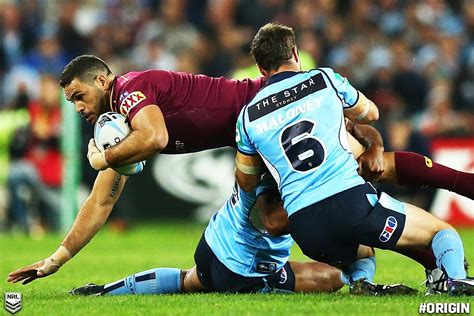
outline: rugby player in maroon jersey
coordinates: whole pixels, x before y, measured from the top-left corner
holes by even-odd
[[[265,83],[264,79],[234,80],[160,70],[133,72],[118,76],[112,73],[106,63],[96,56],[86,55],[74,58],[65,68],[60,79],[60,84],[63,88],[67,99],[73,103],[78,113],[93,125],[100,114],[110,111],[120,112],[128,118],[132,132],[124,141],[101,154],[92,139],[89,144],[88,158],[91,166],[99,172],[90,195],[79,211],[73,226],[56,252],[48,258],[11,273],[9,280],[16,282],[26,279],[30,281],[53,273],[87,244],[106,221],[125,184],[127,177],[118,175],[112,168],[144,160],[157,153],[176,154],[193,152],[219,147],[234,146],[235,123],[240,110]],[[444,188],[472,198],[474,194],[472,183],[474,175],[457,171],[435,163],[423,156],[412,153],[383,153],[383,143],[373,144],[368,140],[365,152],[359,156],[360,172],[368,180],[377,180],[390,183],[406,183]],[[430,254],[420,256],[429,265],[432,261]],[[284,229],[280,224],[272,222],[272,230]],[[351,144],[360,144],[349,135]],[[360,131],[367,130],[365,126],[360,126]]]
[[[75,104],[76,110],[89,122],[94,123],[99,115],[108,111],[119,112],[128,118],[133,131],[123,142],[106,150],[102,156],[91,140],[90,151],[88,156],[92,167],[97,170],[103,170],[110,166],[115,167],[144,160],[157,153],[174,154],[195,152],[217,147],[235,146],[234,137],[236,119],[243,105],[247,103],[265,83],[265,79],[246,79],[241,81],[160,70],[133,72],[117,76],[112,73],[105,62],[94,56],[79,56],[70,62],[62,74],[60,82],[68,99]],[[384,164],[380,160],[377,165],[364,154],[359,159],[365,178],[369,181],[377,179],[382,182],[410,185],[423,185],[450,190],[470,198],[474,198],[474,174],[460,172],[432,162],[429,158],[414,153],[396,152],[383,155]],[[367,99],[359,91],[360,99]]]

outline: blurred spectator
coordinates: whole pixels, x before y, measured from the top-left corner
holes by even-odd
[[[1,29],[1,45],[4,52],[6,66],[10,67],[20,62],[23,55],[26,50],[25,47],[27,42],[24,34],[21,29],[21,17],[19,9],[16,5],[8,3],[0,4],[0,13],[1,17],[0,21]]]
[[[398,95],[403,103],[406,107],[406,111],[411,115],[423,109],[425,99],[427,94],[428,86],[428,80],[424,77],[413,68],[413,61],[407,44],[401,39],[397,38],[392,44],[392,51],[395,58],[393,59],[394,63],[394,71],[392,80],[394,92]]]
[[[8,187],[10,194],[10,216],[14,224],[18,224],[23,231],[35,234],[40,226],[52,230],[57,229],[57,224],[59,201],[59,191],[62,180],[62,160],[59,148],[59,139],[61,116],[59,102],[59,94],[60,90],[57,84],[56,78],[50,75],[42,75],[40,89],[41,93],[39,99],[29,102],[27,106],[30,117],[30,127],[17,130],[10,147],[11,161],[8,178]]]
[[[385,126],[387,127],[381,131],[384,139],[384,146],[386,151],[408,151],[415,152],[430,157],[430,142],[428,138],[412,128],[412,123],[408,114],[402,110],[395,110],[387,116]],[[390,194],[396,195],[405,201],[414,203],[421,207],[429,207],[435,190],[423,188],[408,187],[388,185],[378,185]]]
[[[265,24],[275,19],[280,21],[280,23],[284,23],[278,16],[279,13],[288,9],[287,4],[288,1],[282,0],[244,0],[240,1],[237,1],[237,7],[235,13],[235,20],[237,24],[251,27],[254,30],[256,30]],[[298,3],[303,1],[298,1],[294,4],[298,6]]]
[[[23,94],[30,98],[37,98],[39,95],[39,87],[40,77],[37,71],[33,68],[29,67],[20,64],[14,66],[5,76],[4,78],[2,90],[4,101],[0,107],[0,108],[17,107],[14,103],[15,103],[17,98]]]
[[[162,0],[159,11],[161,14],[155,17],[143,25],[139,30],[135,40],[135,45],[139,45],[159,36],[163,38],[165,49],[169,52],[175,54],[180,53],[181,51],[190,49],[196,44],[197,36],[197,32],[196,28],[185,20],[185,9],[186,1]]]
[[[163,38],[159,36],[150,39],[146,42],[141,44],[136,47],[133,56],[133,61],[136,66],[140,69],[154,69],[173,70],[177,70],[177,63],[175,55],[171,54],[165,50],[163,43]]]
[[[473,127],[473,116],[467,113],[457,112],[453,110],[452,95],[452,84],[448,81],[440,80],[435,83],[428,95],[428,104],[424,111],[416,117],[417,124],[416,125],[420,132],[428,137],[445,136],[466,136],[474,132]]]
[[[462,110],[474,115],[474,37],[470,44],[469,42],[463,50],[461,56],[460,65],[460,69],[459,73],[454,82],[455,91],[454,98],[455,104],[454,108],[458,110]]]
[[[25,57],[25,64],[30,67],[37,70],[40,74],[52,74],[56,78],[58,78],[68,61],[64,52],[56,36],[55,30],[48,27],[47,26],[39,40],[37,50],[34,50]]]
[[[58,30],[57,37],[61,47],[64,49],[64,52],[68,61],[78,55],[84,54],[87,50],[88,44],[87,38],[84,37],[79,31],[75,24],[75,20],[77,9],[80,7],[78,2],[69,1],[63,3],[61,8],[59,11],[58,26]],[[91,25],[92,23],[88,24]]]

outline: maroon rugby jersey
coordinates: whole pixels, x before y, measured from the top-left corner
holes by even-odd
[[[235,124],[241,108],[253,98],[266,81],[262,78],[251,80],[247,79],[240,81],[184,73],[159,70],[150,70],[142,72],[132,72],[118,76],[114,80],[112,94],[112,110],[127,116],[130,122],[137,112],[144,107],[150,105],[159,106],[164,116],[165,121],[169,136],[168,146],[161,153],[169,154],[186,153],[227,146],[235,146]]]

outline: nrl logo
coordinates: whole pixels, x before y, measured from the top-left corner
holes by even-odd
[[[21,310],[22,306],[22,297],[21,293],[17,292],[8,292],[4,294],[4,306],[6,310],[12,314],[14,314]]]

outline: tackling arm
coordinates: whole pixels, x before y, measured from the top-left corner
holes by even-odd
[[[141,109],[133,118],[131,122],[132,132],[121,142],[118,145],[108,148],[102,155],[95,146],[89,145],[89,151],[88,155],[89,161],[92,167],[97,170],[103,170],[109,167],[117,167],[145,160],[155,154],[158,153],[165,148],[168,142],[168,134],[163,115],[159,107],[155,105],[150,105]]]
[[[383,140],[380,134],[376,129],[369,125],[355,124],[351,121],[346,119],[346,129],[348,133],[349,144],[359,164],[359,174],[367,181],[376,180],[384,171],[384,153]],[[364,149],[361,144],[365,147]]]
[[[34,280],[39,277],[44,277],[54,273],[66,262],[77,253],[91,240],[106,221],[121,193],[128,177],[119,175],[114,171],[110,169],[98,174],[91,193],[86,201],[80,209],[72,227],[59,248],[52,256],[26,267],[22,268],[10,273],[7,281],[15,283],[21,281],[26,284]]]
[[[243,190],[247,192],[253,190],[257,184],[260,179],[262,162],[261,158],[257,155],[253,156],[249,156],[241,153],[242,152],[237,152],[236,159],[236,168],[235,173],[236,179],[239,185]]]
[[[358,99],[355,105],[350,108],[344,110],[344,115],[354,122],[366,124],[378,120],[379,116],[379,112],[377,106],[362,93],[363,92],[358,91]]]
[[[265,192],[257,197],[257,204],[261,220],[264,226],[267,231],[271,236],[275,237],[283,235],[290,233],[289,223],[288,216],[287,212],[283,209],[283,202],[277,189],[275,189]]]

